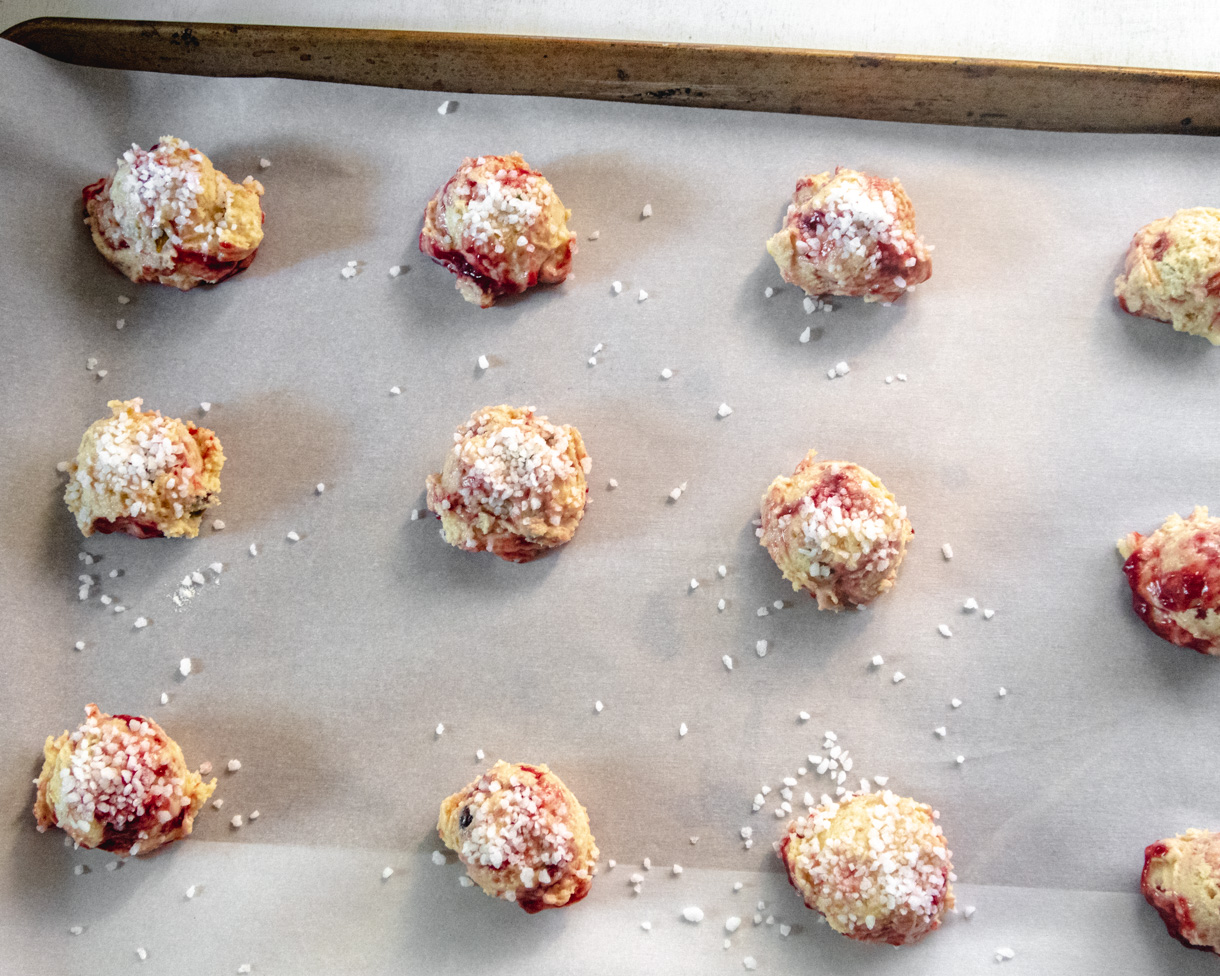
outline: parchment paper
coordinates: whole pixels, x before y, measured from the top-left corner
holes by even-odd
[[[1192,826],[1214,826],[1220,771],[1212,756],[1217,662],[1154,638],[1133,615],[1114,540],[1220,498],[1219,350],[1118,310],[1109,293],[1132,231],[1180,207],[1214,203],[1220,165],[1213,140],[1036,134],[468,95],[446,116],[437,95],[273,80],[209,80],[74,69],[0,46],[0,311],[5,369],[0,391],[0,612],[4,635],[0,770],[0,968],[9,973],[126,973],[144,946],[152,972],[358,973],[425,972],[738,972],[749,954],[764,972],[978,973],[1011,946],[1010,973],[1205,973],[1214,963],[1173,943],[1137,892],[1144,845]],[[940,810],[972,921],[955,918],[925,944],[898,952],[850,943],[822,927],[788,887],[772,851],[780,782],[820,748],[827,729],[856,757],[852,778],[875,775]],[[252,172],[266,183],[266,241],[250,270],[222,286],[188,293],[127,283],[97,256],[80,221],[79,194],[132,140],[146,146],[167,132],[191,140],[236,180]],[[202,814],[191,841],[121,869],[34,831],[30,808],[43,738],[79,724],[88,702],[160,720],[194,763],[214,762],[225,809]],[[591,509],[570,547],[518,567],[444,546],[431,519],[410,520],[459,423],[478,406],[524,402],[581,430],[593,458]],[[480,770],[496,758],[549,762],[589,809],[604,868],[586,904],[532,918],[459,885],[456,860],[434,866],[436,806]],[[204,420],[224,442],[223,530],[190,542],[78,536],[55,470],[110,399],[136,396],[171,415]],[[917,534],[894,590],[868,611],[830,615],[788,588],[753,535],[759,495],[810,448],[872,468],[908,508]],[[420,258],[415,242],[424,203],[465,155],[518,150],[553,181],[581,238],[575,280],[485,312],[460,301],[449,274]],[[800,175],[842,164],[902,177],[935,254],[934,278],[892,309],[846,300],[808,317],[763,250]],[[177,581],[217,560],[225,572],[176,608]],[[637,897],[626,880],[647,856],[654,865]],[[77,600],[78,574],[102,578],[88,602]],[[833,791],[810,770],[795,793]],[[764,782],[775,790],[758,814],[750,800]],[[724,949],[726,916],[747,920]],[[679,917],[693,903],[707,913],[698,927]],[[118,616],[98,601],[103,592],[130,608]],[[961,610],[973,595],[995,618]],[[236,831],[230,816],[262,814]]]

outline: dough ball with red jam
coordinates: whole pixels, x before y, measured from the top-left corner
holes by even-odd
[[[1118,550],[1125,560],[1123,568],[1132,591],[1134,610],[1153,632],[1171,643],[1213,655],[1220,654],[1220,519],[1208,517],[1208,508],[1199,506],[1186,520],[1174,513],[1150,536],[1132,533],[1118,543]]]
[[[817,806],[810,815],[791,820],[778,849],[791,883],[808,906],[824,916],[832,929],[858,941],[885,943],[896,946],[918,942],[940,926],[944,913],[953,907],[951,851],[930,807],[886,791],[879,793],[845,795],[841,801]]]
[[[518,153],[505,156],[483,156],[465,159],[454,176],[428,202],[419,241],[419,250],[457,275],[456,288],[466,300],[485,308],[491,306],[498,296],[520,293],[535,285],[560,283],[568,276],[575,251],[574,237],[565,224],[570,215],[545,177],[530,168]]]
[[[140,538],[196,536],[206,508],[219,502],[220,472],[226,458],[214,431],[155,412],[141,412],[142,399],[108,402],[113,416],[96,421],[85,431],[76,458],[62,466],[69,476],[64,498],[83,535],[124,533]]]
[[[1132,314],[1170,323],[1175,330],[1205,337],[1213,344],[1220,344],[1220,209],[1202,207],[1177,211],[1173,216],[1156,220],[1136,232],[1126,255],[1124,273],[1115,280],[1115,294],[1122,308]]]
[[[579,432],[574,427],[552,424],[534,413],[534,408],[500,405],[477,411],[454,434],[454,445],[445,460],[442,472],[427,478],[427,507],[440,518],[445,541],[468,551],[488,551],[510,562],[527,562],[571,540],[584,514],[587,494],[586,476],[592,467]]]
[[[915,232],[914,209],[900,182],[840,167],[833,174],[826,172],[800,179],[782,227],[766,244],[785,281],[801,287],[809,296],[858,296],[869,302],[891,303],[931,276],[931,260],[922,238]]]
[[[565,785],[546,765],[508,764],[503,761],[442,803],[437,828],[444,845],[457,853],[471,879],[488,895],[515,902],[529,914],[580,902],[589,892],[599,852],[589,828],[588,814]]]
[[[815,461],[817,451],[810,451],[792,475],[775,478],[762,499],[762,543],[795,590],[807,590],[818,602],[819,609],[840,610],[847,606],[864,606],[892,587],[908,541],[914,534],[904,509],[874,474],[859,465],[844,461]]]
[[[134,283],[153,282],[188,290],[202,283],[216,284],[249,266],[263,237],[260,200],[265,188],[251,176],[238,185],[217,169],[205,155],[177,137],[165,136],[147,152],[134,144],[117,162],[117,171],[83,189],[87,225],[99,252]]]
[[[217,781],[204,783],[198,773],[188,770],[180,747],[151,719],[127,715],[108,715],[92,704],[86,706],[86,721],[76,731],[45,740],[44,764],[38,780],[34,811],[40,833],[58,825],[79,847],[103,849],[124,857],[149,852],[191,834],[195,817],[213,793]]]
[[[1191,829],[1181,835],[1156,842],[1147,847],[1141,881],[1141,890],[1145,898],[1159,913],[1170,935],[1187,946],[1220,954],[1220,835],[1207,830]]]

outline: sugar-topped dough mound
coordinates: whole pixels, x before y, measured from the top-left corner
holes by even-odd
[[[809,907],[823,915],[834,930],[859,941],[888,943],[897,946],[917,942],[939,927],[944,913],[953,907],[951,851],[930,807],[886,791],[879,793],[846,795],[841,801],[817,806],[810,815],[791,821],[778,849],[790,881]]]
[[[892,302],[931,276],[931,260],[922,238],[916,233],[913,207],[900,182],[840,167],[833,174],[825,172],[800,179],[782,227],[766,244],[785,281],[799,286],[809,295],[860,296],[867,302]]]
[[[460,856],[470,878],[487,894],[515,902],[529,913],[573,904],[588,895],[599,853],[589,828],[587,813],[561,780],[544,765],[508,764],[500,760],[488,771],[459,792],[445,799],[440,808],[438,831],[443,842]]]
[[[147,152],[134,144],[117,162],[117,171],[83,189],[87,220],[96,248],[132,282],[155,282],[188,290],[202,283],[218,283],[249,266],[263,237],[260,200],[265,188],[249,175],[240,185],[233,182],[223,172],[216,170],[206,155],[175,137],[165,136]]]
[[[574,237],[565,224],[570,215],[546,178],[530,168],[518,152],[507,156],[483,156],[465,159],[454,176],[428,201],[418,245],[421,251],[457,275],[456,287],[466,300],[485,308],[491,306],[498,296],[519,293],[535,285],[560,283],[568,276],[575,251]]]
[[[108,402],[113,416],[96,421],[85,432],[75,459],[62,466],[69,476],[64,498],[84,535],[121,532],[140,538],[196,536],[206,508],[219,503],[220,472],[225,460],[220,442],[212,430],[150,411],[140,413],[141,398]]]
[[[1132,591],[1134,610],[1153,632],[1169,642],[1210,655],[1220,654],[1220,518],[1208,517],[1208,508],[1200,506],[1186,520],[1173,513],[1158,530],[1146,537],[1135,531],[1117,543],[1125,562],[1123,568]]]
[[[444,537],[451,545],[471,551],[488,551],[510,562],[526,562],[571,540],[583,516],[587,497],[586,476],[592,467],[579,432],[572,426],[550,424],[532,408],[501,405],[478,410],[455,432],[453,449],[447,454],[442,471],[427,478],[427,507],[441,519]]]
[[[820,609],[840,610],[847,606],[864,606],[893,586],[908,540],[914,535],[905,510],[874,474],[854,463],[843,461],[815,461],[817,451],[810,451],[797,467],[793,475],[776,477],[761,500],[762,530],[761,541],[794,589],[805,589],[816,598]]]
[[[80,847],[104,849],[124,857],[149,852],[191,834],[195,817],[214,791],[217,782],[204,783],[198,773],[188,770],[180,747],[151,719],[127,715],[108,715],[92,704],[86,706],[86,721],[76,731],[45,740],[45,761],[38,780],[34,811],[40,833],[58,825]]]
[[[1220,835],[1207,830],[1191,829],[1181,835],[1156,842],[1146,847],[1140,890],[1148,902],[1158,911],[1170,935],[1189,947],[1220,953]]]
[[[1154,221],[1135,233],[1126,255],[1124,273],[1115,280],[1115,294],[1122,308],[1132,314],[1171,323],[1175,330],[1202,336],[1214,344],[1220,344],[1220,209],[1201,207],[1177,211],[1173,216]]]

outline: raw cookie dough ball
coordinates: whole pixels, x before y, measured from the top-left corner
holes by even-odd
[[[108,402],[114,416],[96,421],[85,432],[75,459],[61,466],[70,475],[64,497],[83,534],[123,532],[138,538],[196,536],[205,510],[218,502],[219,475],[225,460],[221,445],[213,431],[176,419],[163,417],[159,412],[140,412],[141,398]]]
[[[216,781],[204,783],[198,773],[188,770],[180,747],[153,720],[131,715],[108,715],[91,703],[86,706],[87,721],[74,732],[65,732],[57,739],[47,738],[44,748],[45,761],[38,780],[34,811],[40,833],[59,825],[79,847],[104,849],[122,857],[147,853],[192,833],[194,819],[215,789]]]
[[[458,853],[471,879],[489,895],[518,903],[529,914],[578,902],[588,894],[599,853],[590,830],[587,813],[566,786],[546,765],[508,764],[500,760],[488,772],[442,803],[437,828],[444,845]]]
[[[1118,548],[1125,561],[1123,568],[1132,592],[1134,610],[1154,633],[1172,643],[1210,655],[1220,654],[1220,518],[1210,518],[1206,507],[1199,506],[1187,520],[1173,514],[1150,536],[1132,533],[1118,543]]]
[[[500,405],[477,411],[454,433],[454,448],[446,457],[442,472],[427,478],[427,508],[440,517],[444,537],[451,545],[471,551],[489,551],[507,561],[524,563],[571,540],[583,516],[587,494],[586,477],[592,466],[579,433],[574,427],[553,425],[534,413],[534,408]]]
[[[762,499],[762,542],[794,590],[804,589],[817,599],[819,609],[841,610],[846,606],[863,606],[892,588],[909,539],[914,535],[904,509],[873,473],[855,464],[843,461],[814,461],[817,451],[810,451],[790,477],[776,477]]]
[[[891,302],[931,276],[931,260],[922,238],[915,231],[913,206],[899,182],[839,167],[835,171],[804,177],[798,182],[782,228],[767,242],[767,249],[776,262],[784,280],[799,286],[809,295],[862,296],[866,302]]]
[[[1140,890],[1148,902],[1158,911],[1170,935],[1189,947],[1220,953],[1220,835],[1205,830],[1191,829],[1181,835],[1159,841],[1146,847]]]
[[[466,300],[485,308],[493,304],[497,296],[519,293],[538,284],[556,284],[568,277],[575,248],[574,237],[565,224],[570,215],[547,180],[541,174],[530,169],[519,153],[504,156],[490,156],[465,159],[456,173],[427,204],[419,245],[421,251],[457,275],[456,287]]]
[[[1122,308],[1129,313],[1171,323],[1175,330],[1202,336],[1214,344],[1220,344],[1220,209],[1201,207],[1177,211],[1173,216],[1156,220],[1136,232],[1126,255],[1124,273],[1115,280],[1115,294]]]
[[[218,283],[249,266],[263,237],[260,198],[265,191],[261,183],[249,176],[240,184],[235,184],[200,151],[171,136],[165,136],[147,152],[134,144],[117,162],[117,171],[83,189],[86,221],[99,252],[133,282],[155,282],[188,290],[201,283]]]
[[[806,905],[823,915],[834,930],[861,942],[882,942],[897,946],[917,942],[939,927],[944,913],[953,907],[951,851],[930,807],[885,791],[881,793],[847,795],[838,803],[822,804],[809,816],[791,820],[778,850],[792,885],[802,895]]]

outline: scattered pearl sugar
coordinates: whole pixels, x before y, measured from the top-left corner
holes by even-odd
[[[230,821],[232,828],[238,828],[242,827],[243,823],[243,819],[241,815],[235,815]]]
[[[490,365],[489,361],[485,355],[480,355],[477,361],[477,364],[480,370],[484,370],[488,369]]]
[[[462,874],[458,879],[460,886],[467,888],[475,886],[473,881],[468,875]]]
[[[196,885],[191,885],[186,889],[185,896],[188,900],[194,898],[197,893],[198,889]]]
[[[458,102],[451,100],[446,100],[437,108],[438,114],[445,115],[450,114],[457,110]]]
[[[77,925],[73,926],[69,929],[71,935],[77,936],[82,934],[84,930],[82,926]]]
[[[250,555],[256,557],[258,553],[257,543],[252,543],[249,548]]]
[[[179,666],[179,671],[182,676],[186,676],[191,673],[192,665],[191,658],[185,657],[181,659]]]
[[[438,737],[444,734],[445,728],[442,722],[436,726],[435,734]]]
[[[835,373],[839,376],[845,376],[850,370],[849,364],[845,361],[840,361],[834,366]]]
[[[683,867],[679,864],[675,863],[672,868],[672,872],[675,876],[683,874]]]
[[[257,820],[260,816],[260,811],[254,809],[249,815],[248,819],[251,821]]]
[[[884,787],[888,782],[888,776],[882,775],[873,775],[873,781],[878,785]]]
[[[884,663],[884,659],[879,653],[878,655],[874,655],[870,662],[872,666],[877,667],[881,667]]]
[[[388,274],[392,277],[397,277],[401,274],[402,270],[401,265],[395,265],[390,267]]]
[[[259,159],[259,168],[264,169],[270,168],[271,164],[270,160],[264,157]]]
[[[894,379],[893,375],[889,375],[885,377],[885,382],[887,385],[893,383]]]
[[[116,330],[121,330],[125,327],[126,323],[125,318],[117,318],[115,325]]]
[[[84,865],[80,864],[76,864],[73,869],[74,876],[79,876],[83,875],[84,871]]]
[[[288,532],[286,536],[287,540],[292,542],[296,542],[300,541],[300,535],[294,530]]]
[[[689,586],[692,591],[698,588],[699,584],[698,580],[695,578],[691,578]]]
[[[252,969],[251,964],[247,963],[243,963],[238,967],[237,972],[239,974],[247,974],[251,973]]]
[[[476,759],[482,762],[485,758],[485,753],[481,748],[476,751]],[[610,863],[612,867],[615,862],[612,861]]]
[[[992,619],[995,613],[994,609],[983,609],[983,617],[988,620]]]
[[[688,728],[685,723],[681,723],[679,727],[679,733],[680,737],[684,737],[688,732]]]
[[[998,691],[998,697],[1004,697],[1007,695],[1007,691],[1005,687],[1000,687]]]
[[[616,479],[612,478],[608,480],[608,489],[612,490],[618,488],[618,483]]]
[[[669,493],[669,497],[676,502],[680,497],[683,491],[679,488],[675,488]]]
[[[756,652],[759,657],[763,657],[766,655],[768,648],[768,642],[765,640],[758,640],[756,643]]]
[[[138,958],[142,961],[146,961],[148,956],[147,950],[142,947],[138,947],[135,951]]]
[[[431,855],[431,859],[433,864],[438,866],[442,866],[446,864],[446,859],[444,854],[438,850],[434,850]]]
[[[420,515],[420,511],[417,509],[412,509],[410,515],[410,520],[413,521],[419,520]]]
[[[212,527],[214,531],[223,531],[226,524],[223,520],[215,519],[212,523]]]
[[[131,300],[128,296],[124,295],[120,295],[117,297],[118,303],[124,305],[129,304]]]
[[[621,281],[616,280],[612,282],[611,289],[614,294],[619,294],[623,291],[623,286]]]
[[[725,610],[726,606],[726,601],[722,598],[718,600],[718,610],[721,611]]]
[[[737,892],[741,891],[744,886],[742,882],[739,881],[734,883],[733,888],[734,891]]]
[[[213,572],[218,575],[222,573],[224,568],[223,563],[219,562],[214,562],[209,564],[208,568]]]
[[[801,722],[805,722],[809,721],[811,717],[809,713],[805,711],[798,712],[798,718]]]
[[[790,935],[791,931],[791,925],[780,923],[779,929],[781,936],[786,937]]]
[[[142,629],[148,626],[149,621],[145,617],[141,616],[134,621],[134,627],[137,629]]]
[[[976,911],[976,907],[972,905],[968,905],[963,908],[962,913],[966,919],[970,919],[974,915]]]
[[[895,671],[892,679],[894,684],[900,683],[906,677],[903,672],[899,671]]]
[[[648,299],[649,295],[644,289],[640,289],[638,296],[638,301],[642,303]]]
[[[227,770],[230,772],[235,772],[241,769],[243,767],[239,759],[231,759],[227,764]]]
[[[746,956],[743,960],[743,965],[746,970],[754,971],[757,967],[757,962],[753,956]]]
[[[381,876],[383,880],[388,879],[394,874],[394,870],[391,866],[387,866],[381,871]]]
[[[1000,947],[995,950],[995,957],[997,962],[1000,962],[1010,960],[1015,957],[1015,952],[1010,948],[1004,947]]]
[[[946,623],[938,624],[938,630],[941,635],[946,638],[950,638],[953,636],[951,630]]]
[[[963,764],[965,761],[964,755],[957,755],[955,762],[959,765]]]
[[[799,336],[799,342],[804,344],[809,342],[811,338],[811,327],[806,326]]]
[[[688,906],[683,910],[682,915],[685,920],[692,923],[698,923],[702,921],[704,917],[704,913],[702,909],[696,906]]]
[[[942,545],[941,549],[943,557],[946,561],[953,559],[953,550],[951,544],[946,542]]]
[[[784,609],[784,604],[782,600],[775,600],[772,605],[774,609],[779,610]]]
[[[594,706],[595,712],[599,713],[603,710],[604,706],[601,700],[596,700]]]
[[[697,836],[690,836],[690,842],[693,846],[698,843],[699,837]]]
[[[198,766],[198,771],[201,776],[206,776],[211,774],[213,767],[211,761],[205,761]]]
[[[741,918],[736,916],[730,916],[725,923],[725,930],[731,933],[736,931],[739,927],[741,923]]]
[[[756,612],[756,616],[763,617],[769,615],[768,609],[764,606],[758,608]]]
[[[77,641],[74,646],[77,651],[82,651],[85,649],[86,645],[84,641]]]
[[[959,708],[962,704],[961,700],[957,698],[952,698],[950,704],[955,709]]]
[[[641,218],[648,218],[652,216],[652,208],[650,203],[646,203],[643,208],[641,212]]]
[[[168,694],[163,692],[160,697],[160,703],[163,705],[167,705],[169,702],[169,698]]]
[[[600,230],[595,230],[588,235],[588,240],[598,240],[600,236]]]
[[[733,659],[728,655],[726,654],[722,656],[722,661],[727,670],[732,671],[733,669]]]
[[[717,573],[721,578],[725,578],[727,575],[727,567],[722,564],[718,566]]]
[[[645,931],[651,931],[652,926],[650,921],[645,920],[640,923],[641,929]]]
[[[401,389],[397,386],[392,386],[390,389],[390,395],[396,396],[401,394]]]
[[[947,729],[944,725],[935,729],[934,728],[934,733],[938,736],[944,738],[947,734]]]
[[[670,379],[674,375],[672,370],[667,367],[661,370],[660,374],[661,378],[666,380]]]
[[[320,482],[315,486],[315,490],[318,495],[324,493],[326,487],[325,484]]]
[[[901,382],[907,382],[907,375],[904,373],[897,373],[896,378]]]
[[[717,417],[724,418],[734,413],[732,409],[727,403],[722,402],[717,411]]]
[[[972,612],[979,609],[979,604],[975,598],[971,597],[964,601],[963,606],[963,610],[967,612]]]

